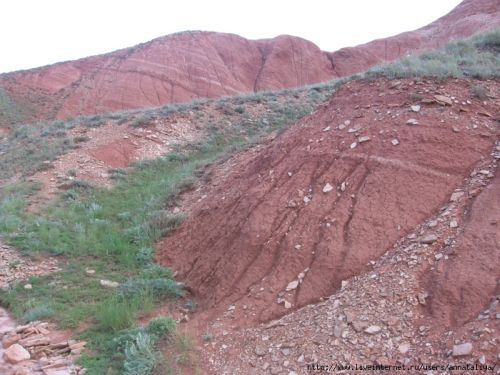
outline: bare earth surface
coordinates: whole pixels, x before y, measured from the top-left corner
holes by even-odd
[[[221,374],[261,373],[283,374],[306,373],[307,364],[420,364],[475,363],[493,366],[498,360],[498,294],[500,205],[497,167],[500,151],[498,140],[499,82],[482,82],[490,92],[489,98],[479,99],[470,95],[470,87],[478,82],[454,79],[444,82],[380,79],[370,82],[352,82],[342,86],[328,103],[281,135],[212,169],[198,190],[185,196],[179,207],[190,215],[177,231],[158,244],[158,260],[176,271],[199,305],[199,312],[190,317],[185,329],[211,342],[200,342],[206,373]]]
[[[421,50],[439,47],[454,39],[466,37],[478,32],[500,26],[500,11],[497,0],[465,0],[448,14],[423,28],[332,53],[321,51],[315,44],[300,38],[286,35],[264,40],[248,40],[236,35],[210,32],[191,31],[162,37],[140,45],[106,54],[29,70],[0,75],[0,85],[16,103],[20,103],[36,118],[50,119],[144,107],[158,106],[167,103],[182,102],[201,97],[217,97],[270,89],[281,89],[319,82],[362,71],[381,62],[398,58]]]

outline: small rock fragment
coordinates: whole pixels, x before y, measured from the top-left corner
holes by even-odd
[[[411,346],[410,345],[409,343],[403,343],[399,345],[398,350],[401,354],[405,354],[409,351]]]
[[[265,355],[267,352],[266,348],[262,345],[257,345],[254,350],[254,352],[256,355],[261,357]]]
[[[458,191],[453,193],[452,194],[450,198],[450,201],[455,202],[459,200],[464,194],[464,192],[462,191]]]
[[[421,106],[419,105],[412,105],[411,108],[412,111],[415,112],[419,112],[421,108]]]
[[[411,118],[407,120],[406,123],[406,124],[411,125],[417,125],[419,124],[417,120],[413,118]]]
[[[453,346],[453,350],[452,355],[455,357],[462,356],[466,356],[471,354],[473,347],[471,343],[467,342],[468,343],[464,343],[456,345]]]
[[[358,138],[358,143],[361,143],[366,142],[371,140],[372,139],[368,136],[362,136]]]
[[[14,364],[26,360],[30,359],[31,357],[30,353],[22,346],[18,344],[14,344],[8,348],[4,353],[4,356],[6,360],[7,361]]]
[[[106,288],[115,288],[119,287],[120,284],[118,282],[107,280],[100,280],[100,285]]]
[[[323,190],[322,188],[323,193],[327,193],[332,191],[333,190],[333,186],[331,184],[327,183],[323,188]]]
[[[443,105],[447,105],[451,106],[453,103],[452,99],[449,98],[445,96],[441,95],[435,95],[434,98],[439,104]]]
[[[434,243],[438,239],[436,235],[434,234],[428,234],[420,239],[419,242],[423,244],[430,244]]]
[[[399,145],[399,143],[398,139],[392,139],[391,142],[392,145],[395,146]]]
[[[372,325],[365,329],[364,332],[370,334],[376,334],[380,332],[381,331],[381,327],[376,325]]]
[[[286,290],[286,291],[290,291],[296,289],[299,284],[299,281],[297,280],[295,280],[291,282],[287,285]]]

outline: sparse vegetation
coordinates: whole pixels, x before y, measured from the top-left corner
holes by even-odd
[[[477,85],[473,85],[470,90],[472,96],[477,98],[480,99],[485,99],[487,98],[489,94],[489,89],[488,91],[487,87],[482,84],[475,84]]]
[[[371,68],[366,74],[367,77],[382,75],[392,78],[415,77],[420,77],[424,76],[441,78],[454,77],[470,77],[480,79],[496,77],[500,75],[500,29],[496,29],[467,39],[451,43],[445,47],[440,49],[425,52],[419,55],[404,58],[396,61]]]
[[[144,110],[77,118],[49,123],[39,123],[16,127],[6,139],[0,141],[0,179],[7,179],[18,173],[25,175],[50,166],[50,161],[73,147],[75,143],[88,141],[85,137],[69,139],[66,131],[79,123],[89,126],[98,126],[107,121],[130,123],[134,126],[147,126],[154,120],[179,112],[195,110],[203,111],[209,105],[220,111],[220,116],[197,116],[205,125],[207,135],[203,142],[180,145],[173,152],[158,159],[138,162],[128,169],[114,169],[109,172],[115,183],[112,189],[95,187],[84,181],[74,180],[70,189],[36,213],[26,211],[27,201],[39,186],[19,179],[20,183],[3,187],[0,193],[0,233],[6,241],[27,253],[49,253],[63,256],[67,262],[61,271],[30,279],[33,287],[30,291],[15,283],[9,290],[0,293],[0,301],[12,310],[13,314],[28,321],[40,318],[52,318],[65,327],[77,327],[84,321],[88,327],[80,336],[89,341],[90,351],[80,359],[90,374],[149,374],[159,362],[154,346],[161,337],[177,337],[171,341],[179,354],[175,361],[191,363],[191,345],[187,338],[174,334],[175,324],[170,318],[154,318],[146,328],[135,327],[135,322],[142,312],[169,298],[176,298],[182,294],[182,286],[174,280],[171,271],[153,262],[153,242],[177,227],[184,219],[184,215],[171,213],[178,193],[193,187],[206,166],[259,141],[268,134],[280,132],[301,117],[308,114],[340,85],[348,80],[381,75],[400,77],[415,75],[491,77],[498,76],[498,32],[490,34],[454,44],[441,51],[431,52],[373,69],[366,75],[358,75],[297,89],[241,95],[236,97],[210,100],[199,100],[186,104],[175,104]],[[111,279],[121,284],[117,289],[105,289],[99,283],[99,279]],[[482,95],[480,89],[471,88],[472,95]],[[89,275],[84,271],[89,268],[95,269],[95,274]],[[211,335],[207,333],[202,340],[211,341]],[[197,309],[193,301],[189,309]]]

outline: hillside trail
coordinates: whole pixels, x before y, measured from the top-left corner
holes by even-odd
[[[380,80],[351,82],[339,88],[330,101],[279,136],[211,168],[195,191],[184,194],[178,205],[189,217],[176,231],[157,244],[157,260],[174,270],[197,304],[196,312],[182,311],[181,328],[190,334],[201,353],[203,374],[306,374],[312,364],[369,364],[392,365],[441,364],[494,366],[498,361],[499,319],[498,297],[500,218],[498,163],[500,156],[499,129],[499,82],[452,79],[439,82],[425,79]],[[476,98],[470,89],[476,84],[487,86],[489,97]],[[333,373],[358,373],[337,368]],[[439,373],[451,374],[451,366]]]

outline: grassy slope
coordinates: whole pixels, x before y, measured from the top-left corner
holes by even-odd
[[[210,134],[204,143],[186,145],[177,151],[157,160],[137,163],[132,169],[115,171],[116,184],[113,189],[96,188],[78,180],[72,188],[37,214],[28,213],[24,208],[36,186],[27,182],[3,190],[0,194],[0,231],[7,241],[27,253],[44,252],[60,255],[62,260],[67,262],[62,271],[46,276],[29,279],[34,289],[27,290],[21,285],[13,285],[11,289],[0,296],[2,303],[8,305],[15,316],[28,320],[40,317],[50,318],[67,327],[76,327],[83,321],[91,326],[82,335],[89,339],[96,352],[82,359],[90,374],[121,373],[124,360],[123,353],[113,356],[113,339],[130,326],[140,312],[169,297],[180,295],[175,283],[164,283],[171,279],[167,270],[163,278],[154,278],[157,288],[150,286],[151,244],[182,221],[182,215],[172,215],[167,209],[174,201],[179,192],[189,187],[198,171],[229,153],[237,151],[257,141],[263,136],[287,126],[314,109],[316,105],[331,94],[333,86],[328,87],[219,99],[216,106],[221,117],[213,118],[203,115],[204,107],[210,103],[195,103],[183,108],[200,110],[198,121],[205,121]],[[123,299],[120,291],[105,289],[99,285],[99,279],[110,279],[133,287],[132,299]],[[148,122],[154,117],[165,115],[162,108],[139,114],[135,121]],[[95,274],[87,275],[87,269],[96,270]]]
[[[66,137],[56,132],[70,128],[78,121],[94,127],[104,120],[135,122],[138,127],[157,117],[167,116],[175,111],[193,110],[198,121],[204,121],[210,130],[206,143],[186,145],[176,152],[154,161],[140,163],[127,172],[119,171],[114,189],[99,189],[77,182],[73,188],[35,215],[24,211],[26,200],[36,187],[26,182],[0,191],[0,231],[8,242],[28,253],[45,252],[59,254],[67,264],[62,271],[51,275],[31,279],[33,289],[27,290],[18,284],[0,295],[1,302],[9,306],[16,316],[31,319],[41,316],[53,318],[63,326],[76,327],[84,321],[89,327],[81,334],[90,340],[92,350],[82,360],[90,374],[123,373],[127,357],[124,351],[116,351],[113,340],[129,327],[140,312],[149,309],[166,298],[179,295],[180,291],[167,270],[158,269],[151,276],[151,244],[182,221],[182,217],[170,214],[168,210],[179,192],[189,187],[193,180],[205,166],[249,145],[271,132],[286,128],[300,117],[309,113],[332,92],[339,80],[317,86],[274,93],[263,93],[132,112],[102,115],[59,123],[43,125],[32,134],[20,139],[15,133],[3,145],[10,155],[0,157],[0,166],[9,170],[11,176],[14,171],[31,172],[23,168],[27,161],[13,156],[15,145],[37,145],[46,126],[52,133],[44,136],[56,145],[43,153],[33,146],[34,161],[44,160],[47,151],[52,159],[72,146],[71,140],[62,146],[56,141]],[[365,74],[347,79],[384,75],[392,77],[417,76],[432,76],[442,78],[450,76],[468,76],[480,78],[499,77],[500,30],[492,33],[450,45],[441,51],[428,53],[372,69]],[[132,289],[131,298],[123,299],[124,288],[113,290],[101,288],[98,279],[110,279],[126,284],[125,292]],[[221,118],[217,121],[204,115],[205,106],[215,104],[220,108]],[[257,114],[251,111],[257,105],[263,107]],[[89,275],[84,271],[90,267],[96,274]],[[234,126],[223,126],[229,120]]]

